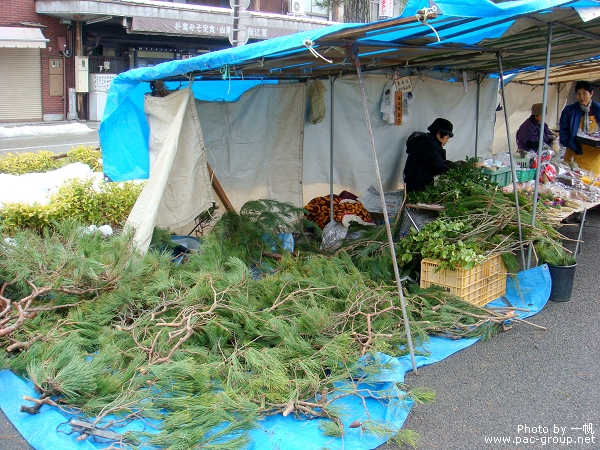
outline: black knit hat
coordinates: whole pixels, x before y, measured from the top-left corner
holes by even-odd
[[[443,118],[436,118],[432,124],[427,128],[432,133],[439,131],[452,137],[454,136],[453,132],[453,127],[452,123],[448,120]]]

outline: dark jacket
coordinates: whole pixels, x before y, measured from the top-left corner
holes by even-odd
[[[577,154],[582,154],[583,152],[581,146],[576,139],[583,113],[578,102],[566,106],[561,113],[560,124],[560,143],[565,146],[573,150]],[[598,124],[600,125],[600,104],[592,101],[590,113],[594,115]]]
[[[450,162],[446,160],[446,152],[441,143],[432,133],[414,132],[409,137],[406,144],[407,158],[404,170],[404,179],[405,187],[407,192],[415,192],[422,191],[425,187],[433,182],[435,176],[443,173],[448,170]]]
[[[525,120],[519,128],[516,135],[517,147],[518,149],[527,150],[532,150],[537,152],[539,143],[540,131],[540,124],[535,119],[532,114],[527,120]],[[550,130],[546,124],[544,124],[544,128],[543,143],[550,145],[552,143],[554,135]]]

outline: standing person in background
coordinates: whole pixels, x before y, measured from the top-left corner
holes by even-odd
[[[407,159],[404,170],[404,182],[407,193],[422,191],[428,185],[433,183],[434,177],[447,171],[451,166],[451,162],[446,159],[446,151],[443,147],[453,135],[453,125],[449,120],[442,118],[437,118],[428,128],[429,133],[421,132],[413,132],[409,137],[406,144]]]
[[[593,87],[591,83],[587,81],[578,81],[575,86],[575,90],[577,95],[577,102],[567,106],[562,110],[560,121],[560,143],[567,148],[563,159],[568,162],[575,161],[580,168],[592,172],[596,175],[600,174],[600,148],[584,144],[580,144],[577,140],[577,135],[579,131],[589,134],[591,134],[598,130],[598,125],[600,122],[600,104],[592,101]]]
[[[523,122],[519,128],[516,134],[517,148],[520,150],[529,150],[537,152],[539,147],[541,121],[542,117],[542,103],[532,104],[530,117]],[[551,147],[556,137],[555,133],[554,135],[544,122],[543,142]]]

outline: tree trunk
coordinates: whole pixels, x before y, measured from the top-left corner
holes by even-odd
[[[348,0],[344,2],[344,23],[367,23],[370,21],[369,12],[369,7],[370,3],[369,0]]]

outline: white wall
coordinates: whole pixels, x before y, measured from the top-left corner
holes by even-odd
[[[521,124],[531,115],[531,105],[537,103],[542,103],[543,95],[543,85],[535,86],[516,83],[508,83],[504,88],[506,99],[506,106],[510,135],[511,148],[513,152],[516,151],[516,133]],[[565,83],[558,85],[549,85],[547,95],[547,105],[546,124],[552,129],[558,126],[560,119],[560,114],[566,103],[570,92],[572,83]],[[493,154],[500,152],[507,152],[508,148],[507,133],[505,123],[505,115],[504,110],[496,112],[496,123],[494,129],[494,137],[492,150]]]
[[[383,121],[379,111],[383,89],[389,77],[382,75],[364,75],[365,89],[379,166],[385,191],[396,190],[402,183],[402,172],[405,160],[406,139],[414,131],[425,131],[436,117],[448,118],[454,125],[454,136],[446,146],[448,160],[464,160],[466,156],[474,156],[475,151],[477,84],[473,81],[468,83],[468,92],[464,91],[463,82],[449,82],[423,77],[411,77],[415,99],[409,109],[409,118],[399,127]],[[357,76],[347,76],[334,82],[334,194],[345,189],[359,195],[371,185],[377,186],[371,146]],[[330,112],[331,84],[325,81],[327,89],[325,96],[327,115],[323,121],[316,125],[305,122],[303,187],[305,202],[315,197],[329,194],[330,162]],[[492,79],[481,82],[478,143],[478,155],[490,155],[492,140],[498,81]]]
[[[247,200],[268,197],[303,206],[314,197],[328,195],[330,190],[331,83],[324,80],[326,118],[316,126],[308,122],[307,106],[297,84],[280,84],[275,87],[263,86],[249,90],[236,103],[197,102],[198,114],[208,153],[208,161],[236,210]],[[388,76],[368,74],[364,76],[368,109],[383,186],[386,191],[398,189],[402,184],[406,139],[414,131],[425,131],[435,118],[444,117],[453,122],[455,135],[446,146],[449,160],[462,160],[475,154],[475,141],[477,84],[469,81],[466,93],[463,82],[449,82],[423,77],[412,77],[414,100],[409,109],[409,118],[399,127],[382,120],[380,110],[381,98]],[[378,186],[359,84],[356,76],[346,76],[334,82],[333,172],[334,194],[347,190],[359,196],[371,185]],[[479,156],[490,155],[497,94],[497,80],[484,80],[480,87],[479,136]]]
[[[463,81],[452,83],[424,77],[412,77],[414,100],[409,109],[408,119],[398,126],[383,121],[379,111],[383,89],[389,77],[381,75],[364,75],[365,88],[369,113],[384,191],[396,190],[402,184],[402,172],[406,155],[406,140],[413,131],[425,131],[436,117],[445,117],[454,123],[454,136],[446,146],[448,160],[460,160],[475,154],[475,134],[477,90],[475,81],[468,83],[468,92],[464,92]],[[334,194],[345,189],[359,195],[371,185],[377,184],[370,141],[357,76],[341,78],[334,83]],[[304,196],[305,202],[317,196],[329,194],[329,145],[331,86],[326,82],[325,104],[328,112],[327,117],[317,125],[305,123],[304,146]],[[481,85],[480,93],[479,154],[491,154],[492,137],[495,105],[497,93],[497,80],[485,80]]]

